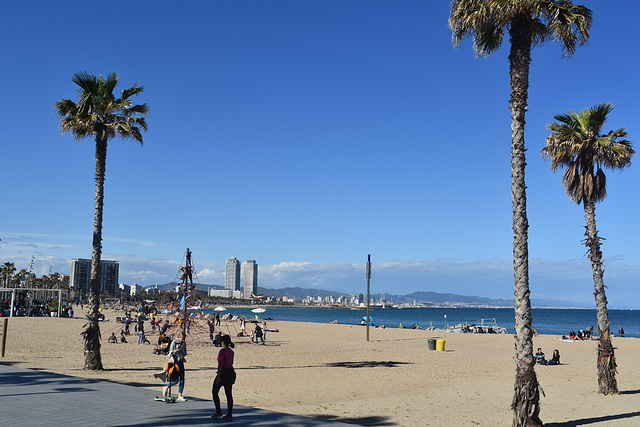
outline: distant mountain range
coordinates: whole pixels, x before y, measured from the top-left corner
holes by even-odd
[[[385,295],[387,303],[398,304],[428,303],[438,305],[444,305],[448,304],[457,305],[504,307],[508,308],[514,306],[514,300],[495,299],[477,296],[467,296],[448,293],[441,293],[430,291],[419,291],[405,295],[398,295],[387,293]],[[270,297],[279,298],[286,296],[293,299],[301,300],[310,297],[312,298],[334,296],[335,297],[352,295],[350,294],[341,292],[316,289],[310,289],[298,287],[289,287],[274,289],[258,287],[258,294],[266,294]],[[578,307],[580,306],[567,301],[549,300],[532,300],[532,305],[540,307]],[[169,290],[175,287],[175,283],[166,283],[157,287],[162,290]],[[204,289],[212,288],[221,289],[222,287],[203,284],[199,286]],[[372,294],[372,298],[377,301],[381,299],[381,293],[376,294]]]

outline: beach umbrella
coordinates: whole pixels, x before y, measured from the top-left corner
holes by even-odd
[[[253,313],[264,313],[266,310],[262,308],[258,308],[251,310]]]
[[[363,316],[362,319],[366,321],[367,320],[367,316]],[[371,321],[374,321],[374,318],[373,317],[369,317],[370,322]]]
[[[222,307],[223,306],[219,306],[215,308],[214,307],[214,311],[220,312],[222,311],[226,311],[226,308]]]

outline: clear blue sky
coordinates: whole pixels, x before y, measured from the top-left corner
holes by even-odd
[[[302,286],[356,293],[367,289],[363,263],[370,252],[373,263],[372,291],[400,294],[426,290],[511,299],[513,294],[510,176],[510,124],[507,42],[489,58],[475,58],[470,40],[454,50],[447,24],[449,1],[322,1],[216,2],[116,1],[108,3],[25,1],[5,4],[0,29],[3,57],[0,114],[1,156],[0,263],[8,261],[27,269],[33,255],[38,276],[52,270],[68,273],[71,258],[90,258],[94,200],[94,141],[75,142],[70,135],[61,135],[52,105],[61,98],[77,98],[71,75],[83,69],[96,74],[120,73],[120,89],[139,81],[146,89],[137,100],[151,106],[143,147],[132,141],[112,140],[109,145],[105,194],[103,258],[120,261],[120,282],[147,285],[172,281],[187,247],[191,248],[200,283],[223,285],[224,261],[232,256],[258,261],[260,287]],[[632,141],[640,142],[639,69],[640,3],[620,0],[583,1],[595,14],[590,43],[567,61],[556,44],[533,49],[526,137],[532,299],[562,299],[593,307],[593,284],[583,240],[583,208],[568,201],[560,178],[539,155],[553,115],[606,102],[616,105],[606,129],[625,126]],[[638,289],[640,273],[638,164],[608,175],[608,198],[596,208],[598,227],[602,237],[610,308],[640,308]]]

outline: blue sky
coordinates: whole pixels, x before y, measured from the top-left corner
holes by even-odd
[[[52,106],[57,99],[77,97],[71,74],[84,70],[97,74],[120,73],[120,89],[138,82],[146,87],[138,102],[147,102],[151,110],[143,147],[132,141],[112,140],[108,147],[102,258],[119,260],[121,282],[146,285],[173,281],[186,248],[190,246],[200,282],[222,286],[225,260],[232,256],[258,261],[260,287],[300,286],[359,293],[367,288],[363,265],[369,252],[373,262],[372,291],[400,294],[426,290],[509,299],[513,294],[510,176],[510,112],[508,108],[508,41],[489,58],[475,58],[470,40],[454,50],[447,24],[449,1],[288,1],[260,2],[113,1],[106,7],[93,2],[22,1],[5,5],[0,31],[3,55],[0,113],[2,149],[0,177],[4,194],[0,212],[0,260],[27,269],[33,255],[35,273],[69,272],[71,258],[90,258],[94,188],[94,143],[61,135]],[[625,126],[633,142],[640,136],[637,74],[640,2],[583,1],[595,13],[590,42],[569,59],[561,59],[561,48],[551,43],[533,50],[526,132],[531,298],[566,300],[593,307],[593,285],[583,240],[583,208],[567,200],[560,178],[539,155],[553,115],[608,101],[616,106],[608,122],[611,129]],[[634,164],[622,172],[608,172],[608,198],[595,209],[603,244],[609,307],[640,308],[637,290],[640,278],[638,167]]]

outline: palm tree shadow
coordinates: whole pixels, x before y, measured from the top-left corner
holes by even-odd
[[[587,418],[559,423],[546,423],[545,426],[548,427],[574,427],[592,424],[600,423],[604,423],[610,421],[640,417],[640,410],[635,412],[625,413],[621,414]],[[632,424],[637,426],[640,420],[638,420]]]
[[[323,365],[326,367],[355,368],[362,368],[385,367],[394,367],[405,364],[410,364],[410,362],[381,361],[362,361],[360,362],[341,362],[327,363]]]
[[[358,362],[335,362],[318,365],[290,366],[276,366],[270,367],[254,365],[240,368],[236,368],[236,370],[272,369],[297,369],[320,368],[324,368],[328,367],[333,368],[364,368],[387,367],[391,368],[407,364],[412,364],[412,362],[386,361],[360,361]]]
[[[392,426],[397,424],[392,422],[389,417],[379,416],[353,417],[342,417],[330,415],[324,415],[310,414],[305,416],[307,417],[325,421],[336,422],[365,426]]]

